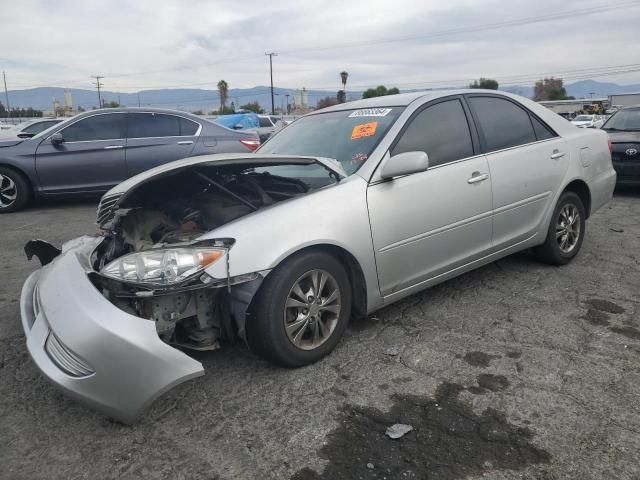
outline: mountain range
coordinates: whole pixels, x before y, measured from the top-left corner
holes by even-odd
[[[150,106],[191,111],[201,110],[210,111],[219,107],[219,98],[217,90],[197,89],[158,89],[130,93],[106,91],[101,92],[102,98],[105,102],[115,101],[127,106]],[[9,99],[12,107],[28,107],[48,111],[52,110],[54,99],[64,104],[64,89],[57,87],[41,87],[30,89],[9,91]],[[604,97],[612,94],[640,92],[640,84],[626,85],[588,80],[582,80],[565,85],[568,94],[577,98]],[[266,109],[270,108],[271,101],[269,86],[257,86],[250,88],[229,90],[229,103],[233,102],[236,107],[256,101]],[[74,109],[80,106],[87,110],[98,105],[97,91],[85,89],[67,89],[71,94]],[[276,87],[274,91],[275,108],[294,102],[294,93],[298,90]],[[335,92],[323,90],[307,90],[309,106],[315,106],[318,100],[327,96],[334,96]],[[500,88],[502,90],[518,94],[530,98],[533,94],[533,87],[519,85]],[[362,91],[347,91],[347,100],[359,99],[362,95]]]

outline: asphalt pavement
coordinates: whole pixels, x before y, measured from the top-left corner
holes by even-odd
[[[44,379],[28,356],[19,318],[19,294],[23,280],[39,265],[27,261],[21,248],[28,239],[41,238],[57,243],[94,231],[95,202],[68,202],[34,206],[23,212],[0,216],[0,478],[5,479],[329,479],[351,478],[376,479],[640,479],[640,190],[617,191],[613,201],[589,219],[583,249],[572,264],[559,268],[540,264],[524,251],[398,302],[361,321],[353,322],[335,351],[317,364],[295,370],[280,369],[254,356],[241,345],[227,345],[219,351],[195,355],[206,367],[206,375],[182,385],[160,398],[135,426],[123,426],[65,397]],[[414,429],[395,441],[384,434],[395,423],[411,425]]]

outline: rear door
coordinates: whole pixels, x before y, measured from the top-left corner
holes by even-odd
[[[131,176],[156,166],[190,156],[196,143],[202,127],[199,123],[178,115],[152,112],[128,113],[126,151],[126,163],[128,175]]]
[[[63,137],[64,143],[53,145],[48,137],[41,142],[36,151],[36,171],[41,184],[42,192],[47,194],[80,192],[105,191],[124,180],[127,176],[124,153],[126,120],[126,113],[108,113],[104,112],[82,118],[58,131]]]
[[[495,250],[523,241],[535,234],[561,183],[568,168],[570,153],[566,142],[531,112],[515,101],[504,97],[485,94],[470,94],[466,96],[476,123],[483,149],[487,156],[492,180],[494,220],[493,225],[493,246]]]

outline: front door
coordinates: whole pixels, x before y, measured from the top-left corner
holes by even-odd
[[[99,113],[81,119],[58,131],[63,136],[63,143],[53,144],[49,137],[45,138],[36,150],[36,170],[41,186],[42,193],[49,194],[63,193],[96,192],[106,191],[126,178],[125,157],[124,153],[126,113]]]
[[[427,106],[410,120],[391,150],[391,158],[387,161],[393,161],[393,155],[408,151],[425,151],[429,157],[429,169],[424,172],[375,183],[368,188],[367,198],[380,287],[383,296],[388,296],[422,283],[481,257],[490,249],[492,228],[492,202],[491,179],[486,158],[476,154],[467,116],[460,99],[456,97]]]

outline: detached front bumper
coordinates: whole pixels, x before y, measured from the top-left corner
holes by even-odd
[[[86,270],[91,253],[101,239],[85,237],[75,241],[48,265],[30,275],[23,286],[20,304],[22,322],[30,355],[45,376],[68,395],[107,415],[125,423],[131,423],[158,397],[173,387],[187,380],[203,375],[204,371],[200,363],[161,341],[157,334],[154,322],[131,315],[114,306],[89,281]]]

